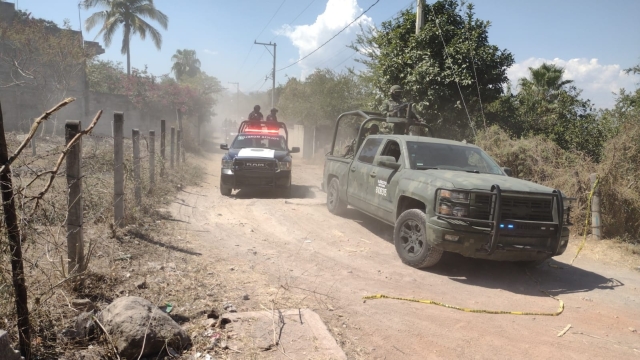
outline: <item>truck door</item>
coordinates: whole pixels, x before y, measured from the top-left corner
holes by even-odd
[[[394,204],[399,178],[398,173],[403,170],[403,158],[400,143],[393,139],[389,139],[384,144],[380,156],[390,156],[395,158],[397,162],[401,164],[401,168],[397,170],[381,166],[375,163],[373,164],[369,179],[368,194],[367,199],[375,215],[380,218],[394,222]]]
[[[368,138],[362,146],[355,160],[351,163],[348,178],[347,189],[348,203],[355,207],[361,208],[367,203],[365,199],[369,196],[369,192],[367,188],[370,176],[373,166],[373,161],[383,141],[383,138]]]

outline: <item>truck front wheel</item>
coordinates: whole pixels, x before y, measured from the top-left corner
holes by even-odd
[[[340,197],[340,186],[338,178],[333,178],[330,182],[328,187],[327,196],[327,207],[330,212],[335,215],[343,215],[347,208],[347,204]]]
[[[232,192],[232,187],[223,185],[222,180],[220,182],[220,187],[219,185],[221,195],[224,196],[230,196]]]
[[[406,264],[415,268],[425,268],[433,266],[442,258],[443,250],[432,246],[427,242],[426,227],[427,218],[425,213],[418,209],[411,209],[402,213],[396,222],[394,229],[394,241],[397,252],[402,261]]]

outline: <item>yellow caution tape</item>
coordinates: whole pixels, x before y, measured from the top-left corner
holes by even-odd
[[[589,220],[592,218],[591,209],[592,198],[599,183],[599,177],[596,177],[596,180],[592,189],[589,195],[587,213],[585,222],[584,235],[583,239],[577,250],[577,251],[574,257],[571,262],[571,266],[575,260],[578,256],[579,254],[582,250],[586,242],[588,229],[589,227]]]
[[[550,294],[547,291],[540,289],[540,283],[525,269],[527,274],[538,286],[538,290],[558,302],[559,306],[557,311],[552,313],[542,312],[507,311],[497,310],[475,309],[459,307],[431,300],[424,300],[389,296],[382,294],[372,295],[363,297],[364,300],[383,299],[390,299],[413,302],[434,305],[456,310],[473,313],[495,314],[518,315],[541,316],[558,316],[564,312],[564,302]]]
[[[473,313],[496,314],[518,315],[541,316],[559,316],[564,310],[564,305],[563,301],[548,294],[551,297],[559,302],[559,307],[557,311],[553,313],[537,312],[511,311],[476,309],[465,308],[447,304],[431,300],[424,300],[409,298],[405,298],[389,296],[382,294],[378,294],[376,295],[366,296],[362,298],[366,300],[381,299],[390,299],[413,302],[440,306],[451,309]]]

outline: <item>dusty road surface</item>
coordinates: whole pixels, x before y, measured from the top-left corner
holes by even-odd
[[[240,312],[277,308],[310,308],[319,314],[350,359],[499,358],[615,359],[640,358],[640,273],[635,271],[627,256],[612,257],[599,249],[587,248],[573,266],[568,265],[575,251],[576,239],[566,253],[542,268],[529,271],[514,264],[475,260],[447,254],[436,267],[423,271],[403,265],[396,254],[392,241],[392,229],[352,209],[343,218],[330,214],[324,205],[326,195],[320,191],[322,165],[304,165],[299,156],[295,159],[292,196],[288,199],[259,191],[242,191],[230,197],[222,197],[218,190],[221,152],[202,160],[207,168],[206,183],[182,193],[172,210],[202,254],[207,257],[210,269],[223,274],[228,301],[233,302]],[[538,290],[543,289],[563,300],[566,308],[560,316],[523,316],[468,313],[437,306],[393,300],[361,300],[364,295],[378,294],[432,300],[468,308],[555,313],[559,303]],[[570,323],[572,328],[562,337],[557,336]],[[314,354],[310,348],[308,358],[323,358],[321,354]],[[249,301],[241,300],[247,294]]]

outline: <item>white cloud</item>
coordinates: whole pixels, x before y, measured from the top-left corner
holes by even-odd
[[[350,23],[362,13],[363,9],[359,7],[357,0],[328,0],[325,11],[317,17],[313,24],[290,27],[286,25],[276,33],[288,37],[298,50],[299,58],[306,56],[332,37]],[[326,45],[298,65],[302,68],[302,77],[306,76],[317,67],[323,68],[327,67],[331,68],[338,65],[354,53],[349,49],[345,50],[346,45],[350,45],[360,30],[360,25],[367,27],[373,25],[373,20],[365,14],[347,29]]]
[[[204,49],[203,53],[210,55],[218,55],[218,52],[216,51],[211,50],[207,49]]]
[[[540,58],[530,58],[514,65],[508,70],[507,74],[515,89],[518,79],[529,76],[529,67],[537,67],[546,62],[555,64],[565,69],[565,79],[573,80],[576,87],[583,90],[582,97],[590,99],[597,107],[610,107],[614,105],[615,101],[615,97],[611,92],[618,92],[620,88],[635,89],[639,79],[635,76],[625,74],[623,69],[620,65],[616,64],[607,65],[599,63],[598,59],[593,59],[579,58],[567,60],[556,58],[552,60]]]

